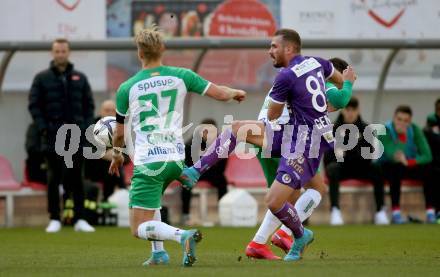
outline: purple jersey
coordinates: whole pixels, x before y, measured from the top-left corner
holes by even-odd
[[[289,111],[289,123],[277,131],[273,131],[270,126],[266,125],[266,133],[268,140],[272,142],[271,146],[272,155],[281,156],[276,178],[280,182],[290,186],[295,189],[301,188],[314,176],[319,165],[320,159],[323,153],[331,148],[333,143],[333,132],[331,122],[327,115],[327,101],[325,93],[325,80],[332,76],[334,69],[332,63],[324,59],[316,57],[310,57],[298,55],[291,60],[288,66],[280,71],[275,79],[273,87],[269,95],[272,101],[281,104],[286,104]],[[284,130],[291,127],[292,132],[286,132],[292,135],[290,149],[286,149],[281,146],[286,139]],[[290,157],[286,151],[298,154]],[[305,146],[299,148],[299,144]]]
[[[327,115],[327,104],[325,92],[325,80],[329,78],[333,74],[334,70],[332,63],[324,59],[316,57],[310,57],[298,55],[291,60],[288,66],[280,71],[275,79],[274,84],[269,96],[274,102],[282,104],[286,102],[290,115],[289,124],[297,125],[306,125],[312,128],[320,118]]]

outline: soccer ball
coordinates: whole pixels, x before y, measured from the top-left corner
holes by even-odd
[[[99,144],[104,145],[108,148],[112,148],[113,133],[116,127],[116,118],[113,116],[107,116],[103,118],[102,118],[95,124],[93,132],[95,140],[99,143]]]

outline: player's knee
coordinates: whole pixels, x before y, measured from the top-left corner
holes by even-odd
[[[298,200],[301,195],[301,190],[298,189],[294,191],[288,198],[288,202],[292,204],[295,204],[297,200]]]
[[[314,188],[314,189],[320,193],[322,199],[323,196],[324,198],[324,196],[327,192],[327,188],[324,184],[320,184],[320,185]]]
[[[265,203],[269,210],[271,210],[273,212],[279,210],[279,205],[278,205],[276,197],[275,198],[272,194],[268,193],[265,197]]]
[[[328,190],[327,186],[322,182],[310,182],[312,183],[308,183],[305,188],[308,189],[312,189],[320,193],[321,197],[323,197],[327,194]]]

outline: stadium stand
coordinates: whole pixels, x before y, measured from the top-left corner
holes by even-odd
[[[40,190],[36,190],[29,188],[23,187],[15,178],[13,174],[12,168],[10,163],[4,156],[0,155],[0,199],[3,198],[5,199],[5,227],[13,227],[14,211],[14,201],[15,197],[30,196],[36,196],[45,195],[45,191]]]
[[[364,180],[352,179],[348,179],[341,182],[341,193],[350,193],[371,192],[372,190],[372,183],[368,181]],[[423,188],[423,184],[417,180],[406,179],[402,181],[402,192],[421,192]],[[389,187],[387,183],[385,185],[385,191],[389,193]]]
[[[21,196],[45,196],[45,184],[33,182],[28,179],[26,168],[24,168],[23,184],[20,184],[14,177],[10,163],[6,158],[0,155],[0,199],[5,198],[5,225],[9,227],[13,227],[14,209],[14,198]],[[251,193],[261,195],[267,191],[263,173],[257,159],[241,160],[234,154],[229,159],[225,174],[230,185],[230,188],[240,188],[245,189]],[[199,181],[193,190],[193,194],[199,197],[199,203],[198,207],[201,224],[205,224],[209,222],[208,210],[209,206],[209,193],[215,193],[216,189],[208,182],[204,181]],[[349,179],[341,182],[341,194],[353,194],[355,199],[364,193],[368,193],[372,191],[372,185],[369,181]],[[402,184],[402,193],[415,192],[422,192],[423,187],[420,182],[413,180],[404,180]],[[178,182],[172,182],[164,193],[167,195],[171,195],[177,192],[180,185]],[[130,183],[133,167],[132,162],[124,166],[126,182]],[[388,192],[389,188],[386,184],[385,190]]]

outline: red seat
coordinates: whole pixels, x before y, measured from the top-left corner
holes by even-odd
[[[20,188],[20,184],[14,177],[11,165],[10,163],[4,156],[0,155],[0,190],[19,190]]]
[[[202,180],[196,183],[195,188],[204,189],[208,189],[215,188],[210,182],[205,180]]]
[[[342,186],[349,187],[363,187],[372,185],[372,183],[371,182],[367,180],[353,179],[347,179],[342,181],[341,181],[340,185]]]
[[[42,183],[33,181],[32,182],[29,178],[27,167],[25,163],[24,166],[24,173],[23,177],[24,177],[22,184],[24,187],[28,187],[34,190],[46,190],[47,188],[47,184]]]
[[[423,187],[423,185],[422,181],[419,180],[405,179],[403,181],[402,179],[402,184],[400,185],[407,187]]]
[[[266,180],[260,164],[257,158],[255,157],[251,159],[240,159],[234,154],[229,157],[227,165],[225,171],[225,175],[228,183],[241,188],[266,188]]]
[[[353,179],[345,179],[347,180],[342,180],[340,183],[341,186],[350,187],[361,187],[370,186],[372,185],[371,181],[367,180]],[[403,187],[422,187],[423,185],[422,181],[417,180],[407,179],[403,179],[401,185]],[[328,180],[329,179],[325,178],[325,181],[328,185]],[[385,182],[385,186],[387,186],[390,184],[387,182]]]

